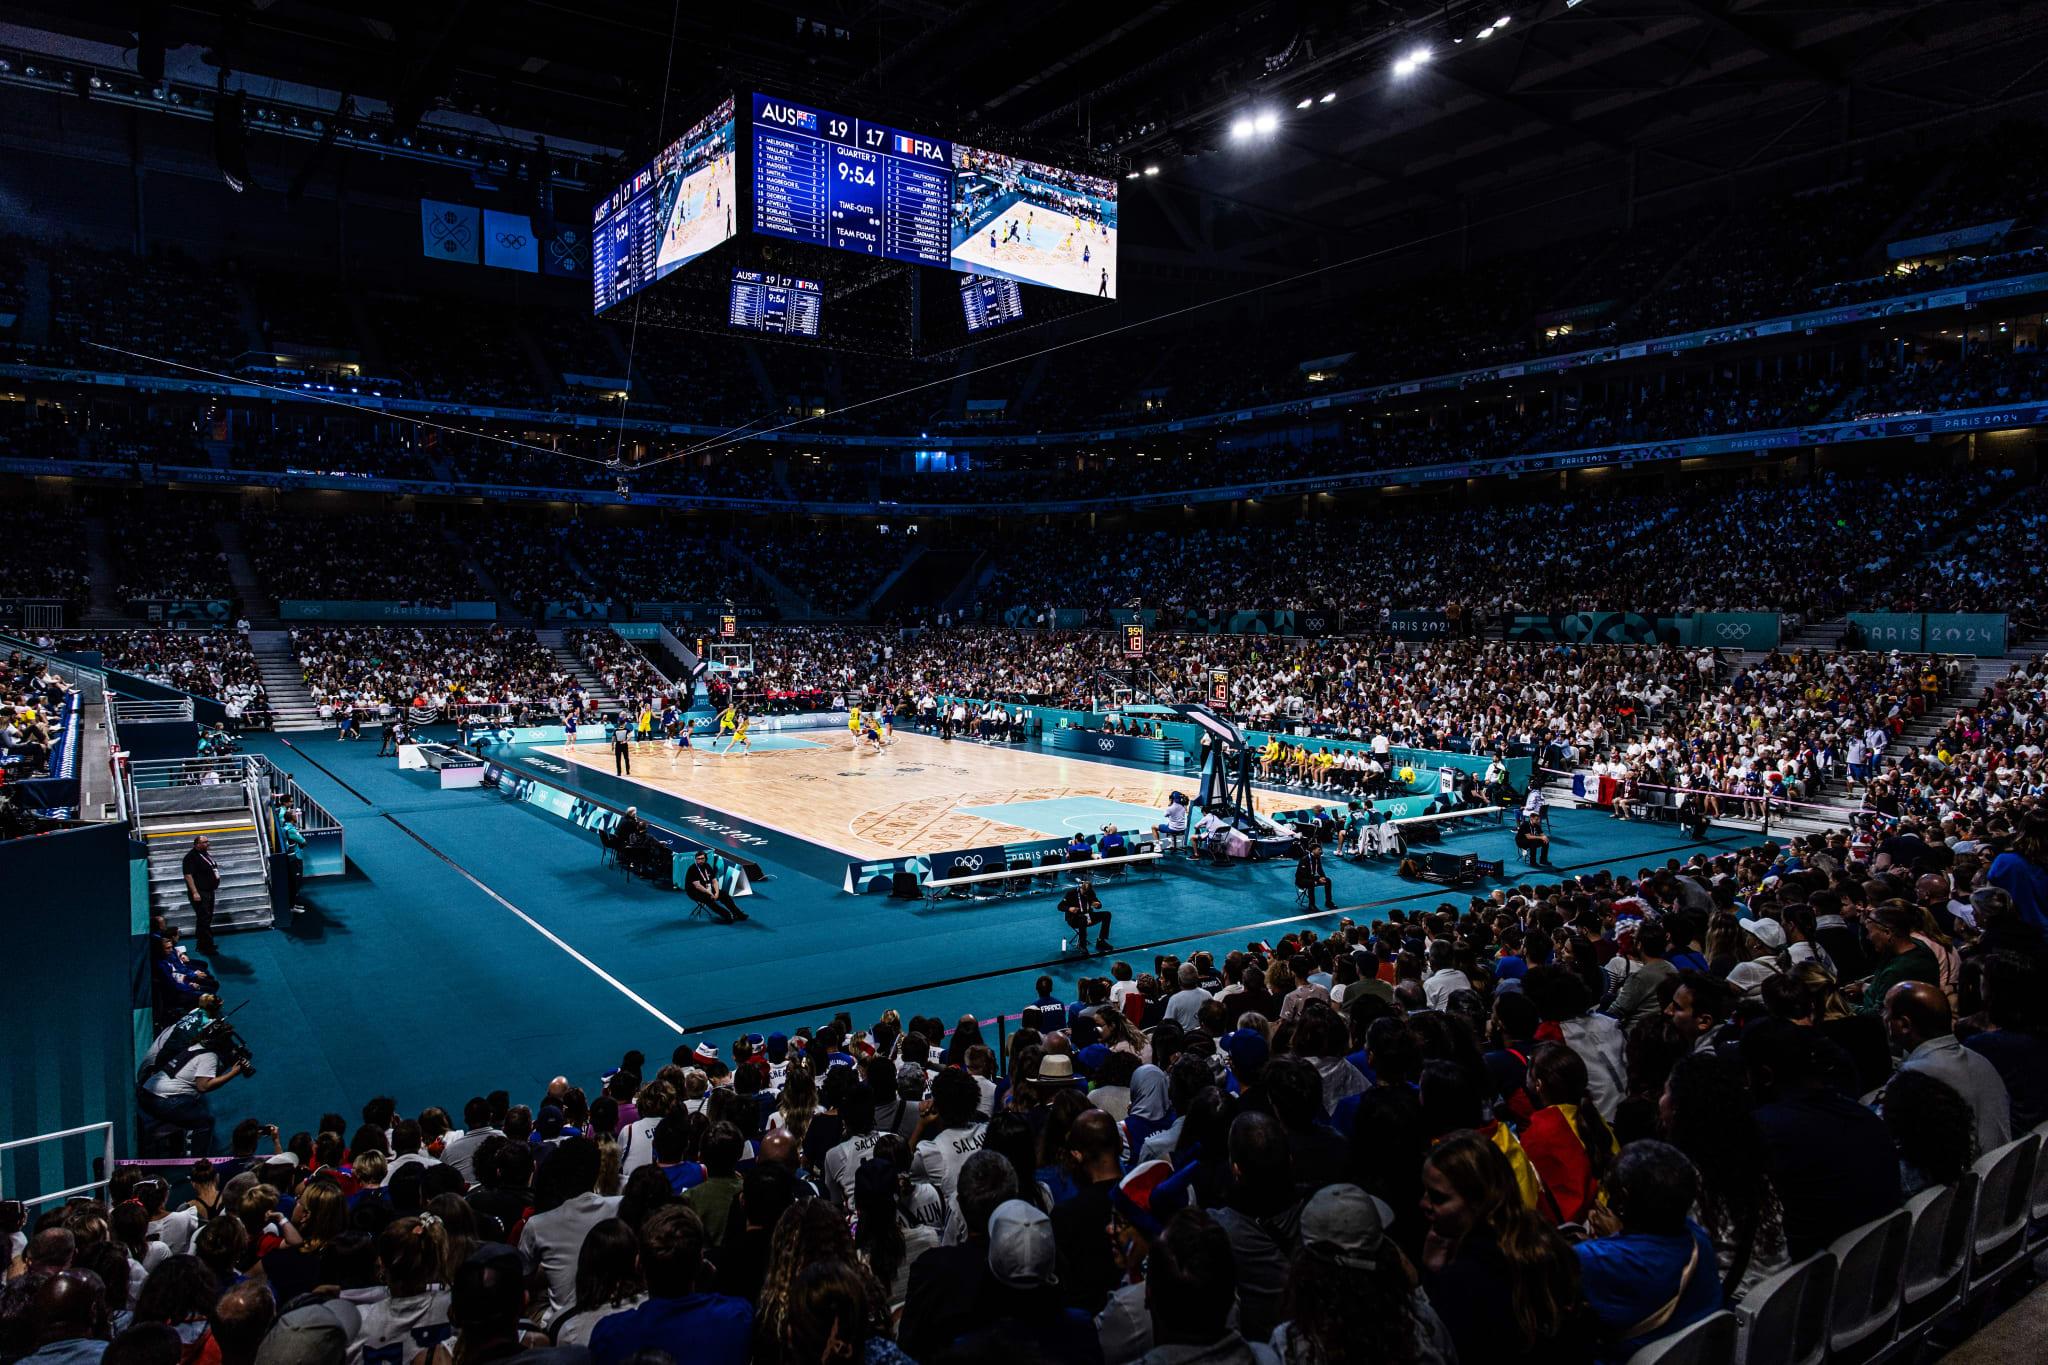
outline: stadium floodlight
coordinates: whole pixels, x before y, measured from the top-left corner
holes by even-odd
[[[1263,135],[1272,133],[1277,129],[1279,122],[1277,114],[1270,111],[1264,111],[1255,116],[1253,123],[1255,131]]]
[[[1243,141],[1253,135],[1254,128],[1254,120],[1248,116],[1240,116],[1231,123],[1229,132],[1233,140]]]
[[[1160,172],[1160,168],[1156,165],[1147,165],[1144,170],[1144,174],[1148,177],[1152,177],[1157,176]]]
[[[1322,95],[1318,103],[1326,105],[1335,101],[1338,93],[1333,90]]]
[[[1504,14],[1494,21],[1493,27],[1496,29],[1503,29],[1511,23],[1512,16]]]
[[[1398,77],[1406,77],[1431,60],[1434,52],[1426,45],[1413,48],[1396,61],[1393,68],[1394,74]]]
[[[1142,174],[1141,170],[1134,169],[1126,173],[1125,180],[1135,180],[1140,178]]]
[[[1298,110],[1306,110],[1312,107],[1314,101],[1313,97],[1303,97],[1293,106]]]

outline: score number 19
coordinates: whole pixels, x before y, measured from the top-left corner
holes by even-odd
[[[826,120],[827,135],[831,140],[846,141],[852,128],[851,122],[843,118],[831,117]],[[870,127],[862,130],[861,144],[869,148],[881,148],[885,143],[885,134],[883,130]]]

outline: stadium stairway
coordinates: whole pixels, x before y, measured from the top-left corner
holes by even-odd
[[[274,729],[283,732],[298,732],[324,729],[317,708],[304,683],[303,671],[292,648],[289,631],[281,629],[252,629],[248,638],[274,717]]]
[[[137,819],[148,850],[148,880],[151,909],[190,937],[197,927],[183,886],[182,861],[196,834],[205,833],[222,879],[216,898],[214,929],[218,933],[267,929],[274,922],[263,838],[249,813],[246,789],[238,783],[207,787],[187,786],[137,791]]]
[[[88,564],[89,604],[79,624],[87,628],[134,625],[126,613],[126,603],[121,600],[119,579],[115,573],[111,531],[104,517],[93,516],[83,519]]]
[[[925,558],[928,552],[921,544],[912,547],[895,569],[885,576],[865,598],[855,606],[851,614],[862,620],[869,619],[872,609],[902,580]]]
[[[816,615],[808,601],[767,571],[735,542],[725,541],[720,544],[721,553],[729,560],[746,568],[771,594],[778,610],[784,620],[811,619]]]
[[[215,524],[216,535],[224,551],[231,585],[240,604],[240,612],[255,626],[271,627],[277,623],[277,604],[262,585],[247,554],[241,523],[236,521],[222,521]],[[292,676],[295,682],[300,678],[296,660],[292,660]],[[266,676],[266,684],[275,702],[277,691]]]
[[[536,630],[535,639],[550,650],[568,672],[582,685],[588,700],[607,716],[622,709],[623,701],[566,642],[564,629],[556,627]]]

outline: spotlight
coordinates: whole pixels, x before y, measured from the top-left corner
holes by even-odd
[[[1495,20],[1493,26],[1496,29],[1503,29],[1510,24],[1512,15],[1504,15]]]
[[[1256,132],[1263,134],[1270,134],[1277,129],[1279,121],[1277,115],[1270,111],[1259,113],[1255,118],[1253,125]]]
[[[1304,97],[1297,102],[1294,107],[1298,110],[1306,110],[1312,107],[1314,101],[1313,97]]]
[[[1319,103],[1326,105],[1334,102],[1338,94],[1334,91],[1329,91],[1321,96]]]
[[[1230,126],[1230,135],[1232,139],[1241,141],[1250,137],[1254,130],[1254,122],[1249,116],[1241,116],[1232,122]]]
[[[1141,178],[1142,172],[1134,168],[1125,175],[1125,180],[1136,180]]]
[[[1144,170],[1144,174],[1148,177],[1152,177],[1157,176],[1160,172],[1160,168],[1156,165],[1147,165]]]
[[[1431,49],[1426,46],[1419,46],[1411,50],[1395,62],[1393,70],[1396,77],[1405,77],[1410,75],[1422,65],[1427,63],[1433,55]]]

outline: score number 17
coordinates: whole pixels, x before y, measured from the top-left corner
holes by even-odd
[[[835,117],[828,117],[826,121],[827,138],[838,141],[847,141],[853,126],[851,120]],[[860,130],[860,144],[867,148],[880,148],[885,145],[886,137],[884,130],[868,127]]]

